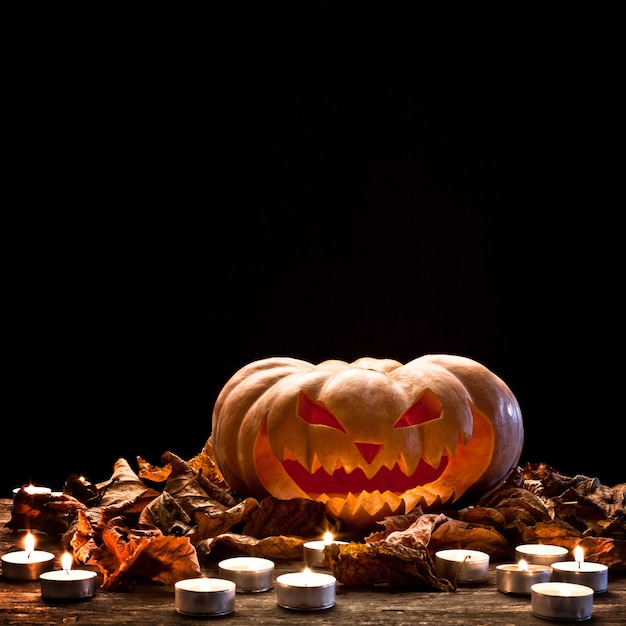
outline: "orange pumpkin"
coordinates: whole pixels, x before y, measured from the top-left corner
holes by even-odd
[[[441,354],[423,356],[404,364],[391,359],[361,358],[351,363],[332,359],[316,365],[286,356],[253,361],[235,373],[222,389],[213,408],[211,441],[218,466],[232,489],[242,495],[260,498],[270,495],[283,499],[304,497],[325,502],[330,515],[349,529],[371,529],[387,515],[406,513],[418,505],[426,512],[456,503],[462,498],[484,494],[503,480],[519,461],[523,444],[523,424],[519,404],[506,383],[484,366],[466,357]]]

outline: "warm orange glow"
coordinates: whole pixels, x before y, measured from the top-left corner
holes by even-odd
[[[518,568],[522,571],[528,571],[528,564],[526,560],[525,559],[521,559],[518,563]]]
[[[324,532],[323,541],[325,545],[327,545],[331,544],[333,542],[334,538],[333,534],[329,531],[328,530],[325,534]]]

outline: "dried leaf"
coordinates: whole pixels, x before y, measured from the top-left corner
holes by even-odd
[[[252,513],[258,509],[259,503],[253,498],[248,498],[227,510],[217,503],[213,506],[205,506],[197,510],[194,514],[194,519],[197,525],[197,529],[194,539],[194,543],[222,534],[231,530],[234,526],[245,523],[250,518]]]
[[[304,498],[295,498],[287,500],[281,500],[275,497],[269,496],[262,499],[259,507],[250,515],[250,520],[243,529],[244,534],[259,538],[275,535],[294,535],[304,537],[321,537],[329,528],[326,516],[326,508],[324,503]]]
[[[75,560],[79,563],[88,563],[92,560],[92,555],[98,547],[95,540],[95,530],[84,510],[79,510],[74,530],[71,536],[67,536],[67,542],[65,546],[71,548]]]
[[[168,492],[164,491],[160,496],[152,500],[143,510],[140,515],[138,523],[140,528],[145,529],[157,529],[165,535],[184,536],[195,532],[195,524],[192,518],[177,502]]]
[[[86,563],[97,566],[104,576],[102,589],[120,588],[127,582],[129,577],[139,576],[170,585],[180,579],[200,576],[200,570],[195,549],[187,537],[166,537],[157,531],[143,531],[126,527],[120,518],[113,520],[101,530],[100,534],[94,536],[95,548],[89,550],[89,557]]]
[[[14,531],[25,529],[38,530],[50,535],[63,535],[68,529],[76,517],[77,511],[88,508],[84,504],[69,494],[30,494],[22,487],[14,496],[10,520],[4,525]]]
[[[460,520],[448,519],[439,523],[432,533],[429,548],[433,553],[440,550],[461,548],[481,551],[490,555],[490,560],[497,562],[511,561],[514,555],[514,549],[502,534],[491,527],[468,524]]]
[[[219,548],[226,551],[279,560],[284,559],[301,559],[303,555],[303,545],[307,540],[300,537],[272,536],[262,539],[257,539],[249,536],[232,533],[225,533],[212,538],[201,541],[196,545],[196,549],[201,557],[207,560],[215,549]]]
[[[177,499],[183,508],[189,512],[197,505],[198,501],[202,502],[208,499],[219,502],[227,507],[232,507],[240,501],[234,497],[230,491],[217,486],[201,473],[195,470],[187,463],[171,452],[166,452],[162,457],[163,461],[170,463],[172,470],[164,488]]]
[[[351,587],[372,587],[378,585],[396,585],[425,586],[440,591],[453,591],[452,583],[437,576],[435,567],[427,549],[419,544],[412,548],[398,543],[383,542],[367,543],[329,544],[325,550],[333,574],[339,582]]]

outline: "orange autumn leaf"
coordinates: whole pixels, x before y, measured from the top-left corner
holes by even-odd
[[[25,529],[42,531],[50,535],[61,535],[66,532],[75,519],[78,511],[86,509],[86,505],[69,494],[30,494],[22,487],[14,496],[11,518],[5,525],[15,531]]]
[[[170,585],[183,578],[197,577],[201,574],[196,551],[187,537],[167,537],[156,531],[148,531],[144,532],[116,525],[112,523],[102,530],[101,543],[91,554],[89,564],[96,565],[104,575],[103,589],[121,586],[128,577],[139,576]]]

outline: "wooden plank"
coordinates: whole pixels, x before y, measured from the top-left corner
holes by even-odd
[[[382,587],[372,589],[351,589],[338,584],[335,608],[320,611],[308,612],[293,611],[279,607],[275,588],[260,594],[237,594],[233,614],[212,620],[223,619],[230,625],[278,625],[295,626],[313,623],[398,626],[407,624],[425,626],[484,626],[490,624],[533,626],[546,622],[530,614],[530,596],[513,596],[497,592],[495,581],[495,565],[491,565],[489,581],[482,584],[459,587],[455,593]],[[146,625],[151,624],[188,625],[200,620],[177,614],[174,609],[174,588],[148,582],[124,592],[98,590],[94,598],[76,603],[49,603],[42,600],[38,581],[13,581],[0,577],[0,624],[26,624],[33,626],[56,624],[80,624],[117,626],[123,624]],[[608,592],[595,596],[592,623],[596,626],[624,626],[626,622],[626,575],[610,575]],[[0,554],[20,548],[21,533],[13,533],[4,526],[10,518],[11,500],[0,500]],[[301,562],[277,561],[274,576],[290,571],[300,571],[303,566]],[[51,538],[42,535],[37,547],[60,555],[60,546]],[[207,575],[217,576],[217,564],[204,568]]]

